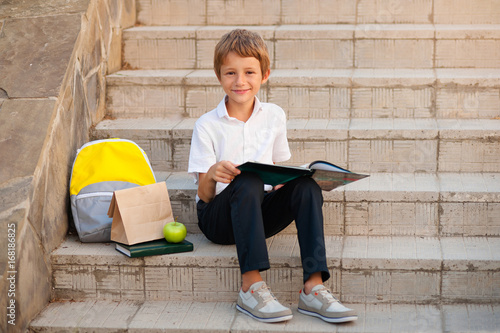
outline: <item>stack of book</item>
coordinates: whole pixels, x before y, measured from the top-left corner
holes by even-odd
[[[132,245],[116,243],[116,250],[132,258],[148,256],[157,255],[177,253],[184,252],[193,251],[193,245],[190,241],[185,240],[179,243],[170,243],[163,239],[160,239],[151,241]]]

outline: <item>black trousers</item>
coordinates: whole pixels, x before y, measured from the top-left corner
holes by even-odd
[[[304,283],[312,273],[321,272],[323,281],[329,279],[330,275],[327,267],[324,236],[322,207],[323,201],[321,190],[315,181],[308,177],[302,177],[289,182],[278,190],[268,193],[264,192],[264,185],[259,177],[251,173],[243,173],[238,176],[219,194],[208,204],[200,200],[197,205],[197,209],[200,229],[208,239],[217,244],[236,244],[237,252],[241,273],[256,270],[262,271],[270,268],[267,248],[265,239],[278,233],[295,220],[300,250]]]

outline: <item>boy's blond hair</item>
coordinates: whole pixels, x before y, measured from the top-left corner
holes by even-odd
[[[235,29],[223,35],[215,48],[214,55],[214,69],[217,76],[220,80],[221,75],[220,71],[227,55],[231,52],[233,52],[242,57],[253,57],[259,60],[263,77],[270,67],[270,61],[267,47],[262,37],[257,33],[243,29]]]

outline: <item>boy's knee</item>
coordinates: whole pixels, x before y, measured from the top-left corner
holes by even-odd
[[[294,193],[299,195],[304,198],[308,197],[313,199],[322,201],[323,197],[322,196],[322,191],[320,187],[315,180],[310,177],[301,177],[294,180],[295,184],[294,189]]]
[[[245,190],[245,192],[254,193],[258,193],[263,192],[264,184],[260,177],[257,174],[249,172],[245,172],[235,177],[231,184],[234,190]]]
[[[309,190],[309,191],[321,193],[321,189],[315,180],[310,177],[300,177],[293,181],[296,181],[295,189],[296,188],[303,191],[305,190]]]
[[[242,172],[241,174],[235,177],[233,181],[242,182],[251,182],[252,184],[255,183],[263,183],[261,179],[256,173],[250,172]]]

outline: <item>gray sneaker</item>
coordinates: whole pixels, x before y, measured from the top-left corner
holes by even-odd
[[[246,293],[240,289],[237,305],[237,309],[255,319],[264,322],[279,322],[289,320],[293,317],[292,312],[290,309],[280,304],[271,292],[264,281],[260,281],[253,284]]]
[[[357,315],[355,311],[344,306],[337,300],[325,286],[321,285],[317,285],[312,290],[310,294],[306,295],[302,289],[300,293],[298,311],[304,314],[320,318],[327,322],[334,323],[339,323],[357,320]]]

